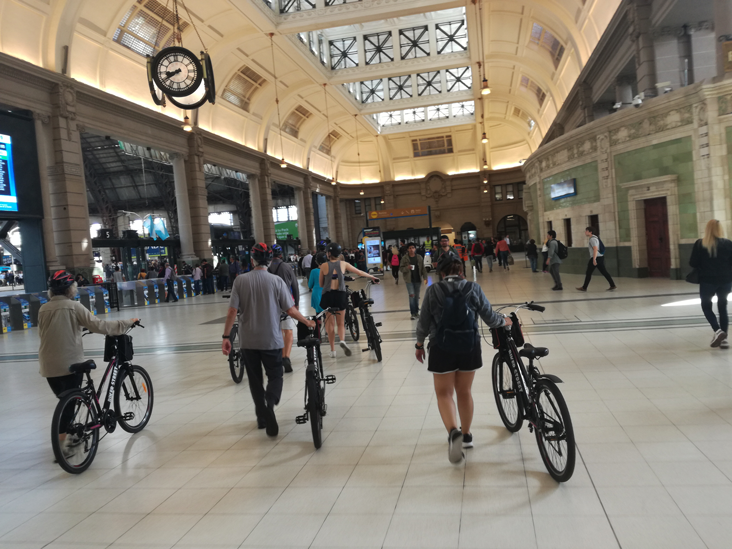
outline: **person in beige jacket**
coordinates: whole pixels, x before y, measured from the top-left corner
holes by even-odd
[[[82,328],[87,328],[90,332],[108,335],[123,335],[138,319],[111,321],[99,320],[79,302],[75,300],[78,289],[72,275],[62,270],[54,273],[49,281],[49,301],[40,307],[38,323],[40,340],[39,357],[40,375],[46,379],[54,394],[58,397],[67,390],[79,388],[82,381],[82,373],[70,374],[69,368],[72,364],[84,362],[84,351],[82,341]],[[63,442],[66,433],[61,433],[60,438]]]
[[[427,273],[424,267],[424,259],[420,254],[416,254],[416,244],[410,243],[407,247],[407,251],[401,259],[400,270],[407,287],[409,298],[410,313],[412,320],[418,318],[419,312],[419,308],[420,288],[421,284],[428,285]]]

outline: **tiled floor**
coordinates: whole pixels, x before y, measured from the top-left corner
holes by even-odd
[[[524,313],[529,341],[551,348],[542,368],[561,377],[575,427],[578,450],[577,468],[570,482],[558,486],[544,470],[533,435],[525,429],[512,436],[497,416],[487,367],[475,377],[475,447],[457,467],[447,461],[446,435],[437,411],[430,374],[414,358],[405,287],[394,285],[390,275],[373,292],[385,336],[383,363],[366,353],[326,361],[326,370],[339,378],[328,390],[325,442],[319,452],[313,449],[309,426],[294,423],[303,406],[303,352],[294,350],[295,373],[286,375],[283,399],[278,409],[280,436],[273,441],[256,428],[246,380],[240,385],[232,383],[225,358],[217,350],[226,303],[218,296],[112,314],[110,318],[140,315],[148,328],[135,332],[136,361],[150,371],[155,387],[155,407],[149,427],[133,437],[119,430],[105,438],[93,466],[80,476],[66,475],[53,461],[48,429],[55,399],[37,371],[37,361],[15,359],[37,351],[37,331],[0,335],[0,548],[17,548],[350,547],[521,548],[729,548],[732,531],[732,373],[729,352],[707,348],[711,329],[699,323],[699,305],[662,306],[693,299],[694,287],[683,282],[619,279],[617,293],[605,294],[605,282],[597,276],[587,294],[549,292],[550,278],[517,266],[510,272],[483,273],[477,277],[492,303],[533,300],[547,304],[546,314]],[[628,330],[597,331],[594,321],[637,319]],[[102,349],[102,336],[85,338],[89,350]],[[565,289],[579,285],[581,277],[565,275]],[[165,352],[171,345],[191,344],[187,352]],[[493,351],[484,344],[484,361],[489,364]],[[690,325],[664,327],[680,319]],[[655,327],[642,330],[644,319]]]

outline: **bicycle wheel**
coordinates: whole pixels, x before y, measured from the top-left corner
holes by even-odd
[[[245,368],[241,351],[238,348],[238,330],[236,327],[232,327],[230,334],[230,338],[232,349],[228,357],[231,375],[233,380],[237,383],[241,383],[244,373]]]
[[[369,320],[371,336],[371,344],[372,348],[376,354],[377,362],[382,362],[382,352],[380,344],[381,342],[380,335],[376,327],[372,317],[369,316]]]
[[[150,418],[154,403],[152,382],[148,373],[141,366],[131,365],[120,369],[120,374],[114,396],[114,403],[118,421],[123,430],[130,433],[136,433],[142,430],[147,424]]]
[[[539,416],[538,426],[536,430],[536,437],[542,459],[550,475],[558,482],[565,482],[571,478],[575,467],[576,449],[573,428],[566,401],[555,383],[546,379],[542,379],[537,382],[535,389],[536,401]]]
[[[322,423],[320,395],[320,388],[314,372],[309,372],[306,376],[306,388],[308,396],[307,405],[307,409],[312,432],[313,440],[315,448],[318,449],[322,446]]]
[[[67,472],[73,474],[80,474],[88,468],[94,459],[98,446],[100,424],[93,404],[80,390],[68,394],[59,401],[53,415],[51,435],[53,452],[57,463]],[[59,435],[65,433],[66,438],[63,442],[59,439]]]
[[[345,321],[348,327],[353,340],[358,341],[360,336],[360,332],[358,320],[355,311],[350,304],[346,309],[345,316]]]
[[[502,360],[500,353],[497,353],[493,360],[492,372],[493,390],[499,414],[506,428],[511,432],[516,432],[520,430],[523,424],[524,411],[521,402],[509,364]]]

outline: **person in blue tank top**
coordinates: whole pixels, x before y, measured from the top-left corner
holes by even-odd
[[[315,310],[317,315],[324,310],[320,305],[322,294],[322,290],[320,286],[320,266],[327,261],[325,252],[319,252],[313,259],[310,267],[309,268],[309,276],[308,285],[312,293],[311,296],[311,305]]]

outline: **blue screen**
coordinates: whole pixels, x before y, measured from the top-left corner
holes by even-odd
[[[18,208],[17,195],[14,174],[12,152],[12,142],[9,135],[0,134],[0,212],[4,211],[17,212]]]

